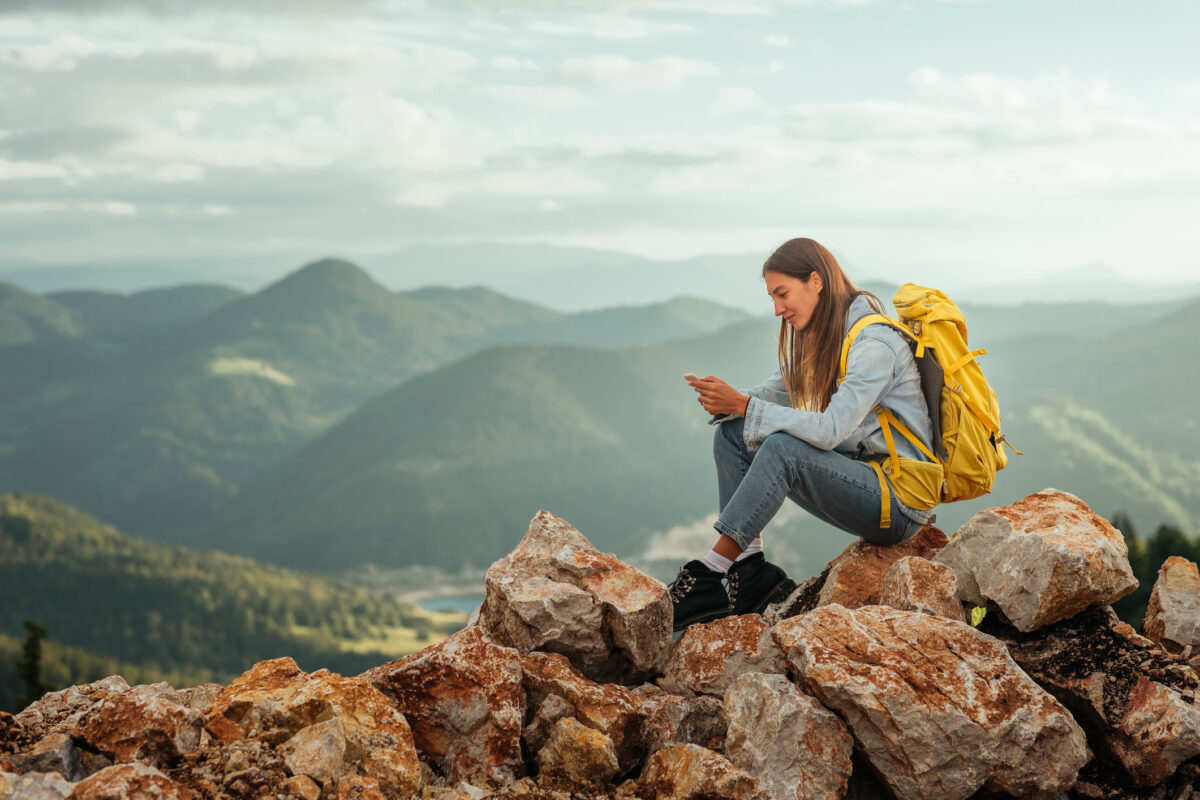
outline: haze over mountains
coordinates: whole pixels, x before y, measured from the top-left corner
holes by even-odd
[[[745,388],[774,370],[777,321],[697,298],[569,314],[483,288],[389,291],[353,263],[316,261],[252,295],[224,287],[189,286],[125,296],[80,291],[42,295],[0,285],[0,369],[14,378],[0,386],[0,490],[36,491],[60,499],[138,536],[238,553],[309,570],[335,571],[364,565],[484,566],[510,548],[538,507],[568,518],[600,546],[630,557],[644,552],[670,528],[698,527],[716,510],[710,430],[681,373],[716,374]],[[1007,435],[1027,455],[1013,458],[990,498],[941,508],[940,523],[950,531],[975,511],[1050,485],[1074,491],[1103,513],[1126,510],[1145,531],[1166,520],[1193,532],[1200,513],[1196,384],[1197,342],[1190,332],[1200,301],[1183,298],[1130,305],[1044,302],[1007,308],[963,302],[974,345],[990,349],[983,363],[1000,396]],[[773,531],[806,567],[818,567],[847,540],[795,515]],[[870,284],[887,301],[893,287]]]

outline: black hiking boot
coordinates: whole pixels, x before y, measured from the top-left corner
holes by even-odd
[[[679,574],[668,586],[673,605],[674,619],[673,630],[677,632],[693,624],[707,622],[730,615],[730,602],[722,582],[723,575],[710,569],[698,560],[693,560],[680,569]]]
[[[734,562],[726,576],[729,599],[733,615],[760,613],[770,604],[780,602],[787,598],[789,594],[797,588],[797,584],[779,567],[766,561],[763,553],[759,552],[741,561]]]

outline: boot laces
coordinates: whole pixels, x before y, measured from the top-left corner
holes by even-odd
[[[687,568],[682,568],[677,576],[668,586],[669,593],[674,603],[682,602],[683,598],[689,593],[694,586],[697,578],[685,569]]]
[[[727,592],[731,606],[736,603],[739,580],[739,574],[731,569],[726,574],[724,578]]]

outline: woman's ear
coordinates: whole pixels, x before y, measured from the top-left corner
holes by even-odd
[[[823,290],[823,279],[820,273],[814,271],[810,275],[809,281],[814,291],[818,294]]]

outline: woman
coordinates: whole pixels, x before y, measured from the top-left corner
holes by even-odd
[[[762,273],[777,317],[781,317],[778,351],[780,368],[765,383],[742,393],[716,377],[685,376],[717,426],[714,449],[719,493],[718,541],[705,558],[687,563],[670,586],[677,629],[734,614],[756,613],[785,598],[796,585],[780,568],[764,560],[760,533],[787,497],[822,521],[877,544],[888,545],[906,540],[935,518],[930,511],[906,507],[882,481],[888,480],[875,464],[889,453],[876,408],[885,407],[929,448],[932,427],[913,355],[903,335],[887,325],[873,324],[859,331],[848,352],[844,379],[839,381],[841,349],[849,329],[863,316],[883,311],[878,297],[854,287],[829,251],[813,239],[787,240],[765,262]],[[893,437],[899,456],[926,462],[931,460],[902,436]]]

